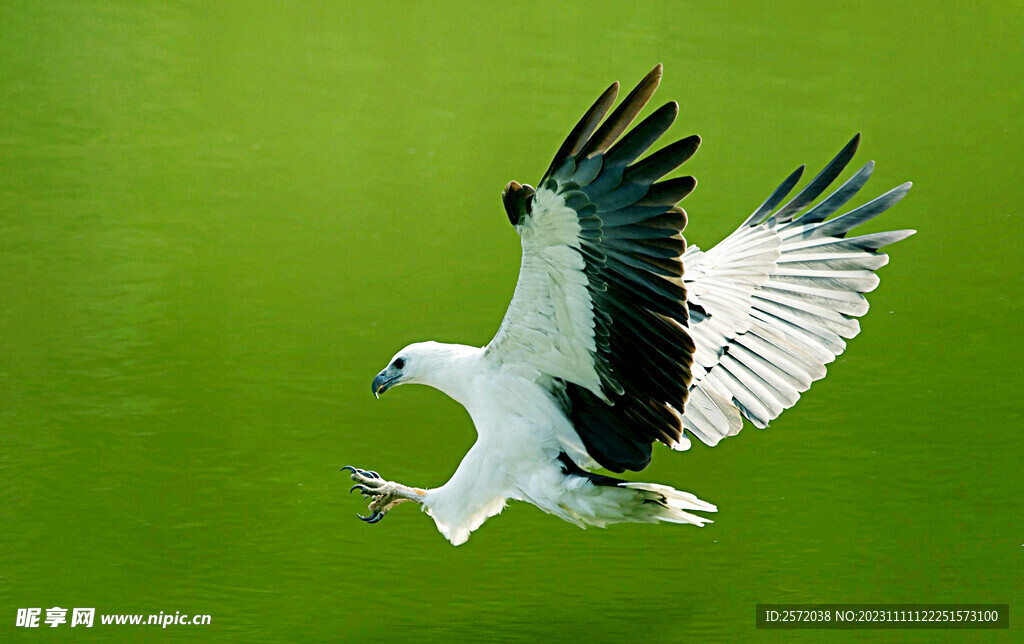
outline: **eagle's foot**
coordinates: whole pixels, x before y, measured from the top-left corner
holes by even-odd
[[[399,504],[410,501],[422,502],[427,491],[417,488],[413,488],[383,479],[379,474],[371,470],[364,470],[350,466],[346,466],[340,469],[351,471],[351,479],[357,482],[349,491],[359,490],[365,499],[373,498],[368,507],[371,513],[369,517],[357,514],[357,517],[368,523],[376,523],[383,519],[386,513]]]

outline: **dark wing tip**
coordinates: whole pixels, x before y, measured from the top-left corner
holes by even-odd
[[[665,112],[669,126],[674,123],[679,113],[679,105],[677,101],[673,100],[668,102],[658,109],[661,110],[665,110]],[[637,126],[638,128],[642,126]]]
[[[861,140],[861,133],[857,132],[843,148],[836,157],[844,159],[843,168],[855,154],[858,151]]]
[[[502,192],[502,200],[508,217],[512,225],[516,226],[529,211],[529,201],[535,191],[530,185],[522,185],[515,181],[510,181]]]
[[[619,84],[616,80],[609,86],[583,116],[575,126],[558,150],[543,178],[541,184],[570,157],[576,156],[591,137],[595,129],[608,112],[618,95]]]
[[[589,158],[606,152],[620,137],[650,100],[660,84],[662,76],[662,66],[659,64],[645,76],[612,113],[578,153],[583,158]]]

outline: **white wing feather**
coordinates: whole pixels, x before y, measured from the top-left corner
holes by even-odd
[[[887,263],[888,257],[877,249],[910,236],[914,231],[896,231],[846,238],[846,234],[855,226],[879,214],[903,197],[910,188],[909,182],[844,215],[825,220],[862,186],[874,166],[870,163],[837,191],[798,219],[793,216],[813,199],[838,171],[825,170],[809,187],[771,217],[769,213],[800,176],[796,173],[749,220],[719,244],[705,253],[691,245],[683,256],[691,316],[689,331],[696,346],[693,377],[682,426],[709,446],[741,431],[744,417],[761,429],[797,402],[801,393],[826,374],[826,366],[845,350],[846,341],[859,333],[858,318],[869,310],[864,294],[874,289],[879,281],[874,271]],[[851,157],[857,138],[843,153]]]
[[[603,397],[600,378],[594,364],[595,340],[593,304],[588,291],[584,260],[580,253],[580,227],[576,211],[566,206],[564,199],[550,190],[542,188],[535,193],[531,216],[517,226],[522,242],[522,261],[519,279],[511,302],[499,330],[487,348],[488,355],[499,361],[505,369],[515,370],[525,377],[536,379],[544,375],[580,385]]]

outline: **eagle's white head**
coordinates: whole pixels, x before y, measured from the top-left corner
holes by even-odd
[[[467,359],[479,355],[481,349],[469,346],[428,341],[410,344],[395,354],[386,368],[376,375],[372,383],[372,392],[378,397],[394,386],[405,384],[424,384],[435,388],[458,400],[467,376]]]

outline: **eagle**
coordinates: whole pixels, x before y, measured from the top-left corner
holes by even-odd
[[[511,181],[501,194],[505,212],[522,241],[521,267],[511,303],[494,338],[484,347],[418,341],[400,350],[371,382],[376,397],[401,384],[433,386],[466,408],[479,436],[446,484],[428,490],[388,481],[373,470],[344,466],[369,505],[368,523],[377,523],[398,504],[418,503],[448,541],[458,546],[511,499],[524,501],[579,527],[635,522],[704,525],[717,506],[666,485],[625,480],[601,472],[642,471],[651,461],[654,443],[685,451],[694,437],[710,447],[740,432],[745,420],[761,429],[795,403],[859,331],[858,318],[869,310],[865,295],[880,283],[875,271],[889,261],[881,249],[916,232],[903,230],[847,236],[853,229],[890,208],[909,192],[909,182],[837,216],[872,175],[871,161],[818,202],[856,154],[859,133],[791,199],[805,166],[798,167],[725,239],[706,252],[682,238],[688,215],[677,204],[696,187],[693,176],[663,179],[695,154],[702,139],[692,135],[644,155],[667,132],[678,114],[677,102],[667,102],[629,130],[661,82],[660,63],[612,110],[620,86],[614,82],[585,113],[562,144],[536,188]]]

